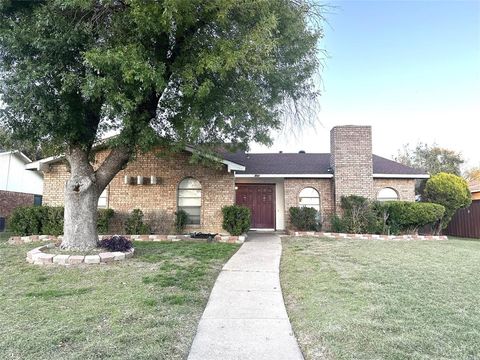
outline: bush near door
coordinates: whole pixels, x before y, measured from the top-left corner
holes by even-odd
[[[223,229],[224,229],[234,236],[239,236],[245,233],[250,229],[251,223],[251,212],[249,208],[241,206],[235,205],[230,206],[226,206],[222,208],[223,218]]]

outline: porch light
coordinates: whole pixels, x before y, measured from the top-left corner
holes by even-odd
[[[143,176],[137,176],[137,185],[143,185],[144,181],[144,180]]]
[[[124,178],[124,183],[128,185],[129,183],[130,185],[130,176],[125,175]]]
[[[150,176],[150,184],[155,185],[157,184],[157,177],[155,176]]]

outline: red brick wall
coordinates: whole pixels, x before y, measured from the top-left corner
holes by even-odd
[[[384,179],[376,178],[373,183],[373,187],[375,196],[375,198],[380,190],[387,187],[391,188],[395,190],[399,196],[399,200],[406,201],[415,201],[415,185],[416,179]]]
[[[333,184],[331,179],[303,179],[287,178],[284,180],[285,202],[285,228],[290,228],[289,213],[290,207],[295,207],[299,205],[299,194],[301,190],[307,187],[311,187],[317,190],[320,195],[320,205],[322,218],[324,227],[327,228],[330,226],[330,219],[334,212]]]
[[[7,218],[12,212],[16,208],[22,206],[29,206],[34,204],[34,194],[6,191],[0,190],[0,217],[4,217]]]
[[[123,232],[122,223],[126,215],[137,207],[147,215],[153,212],[167,212],[173,220],[173,214],[177,209],[177,190],[179,182],[186,177],[193,177],[200,181],[202,189],[201,226],[193,226],[188,229],[194,231],[225,232],[222,228],[223,217],[221,211],[222,206],[234,204],[235,198],[235,184],[233,174],[228,172],[225,165],[215,168],[189,163],[190,154],[186,152],[179,153],[159,158],[153,151],[145,154],[139,154],[135,160],[128,164],[126,168],[118,173],[108,187],[108,207],[115,209],[116,216],[113,222],[113,230],[117,232]],[[65,164],[56,164],[51,166],[50,172],[46,172],[44,178],[44,194],[43,201],[45,205],[64,205],[64,187],[69,175]],[[149,179],[152,175],[159,179],[157,185],[130,185],[124,183],[124,176],[136,177],[143,176]],[[96,158],[98,163],[107,156],[108,151],[103,151],[98,153]]]

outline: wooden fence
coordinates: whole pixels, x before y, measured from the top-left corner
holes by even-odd
[[[480,200],[473,200],[471,205],[467,208],[458,210],[452,219],[448,227],[444,232],[444,234],[454,236],[473,238],[480,238]]]

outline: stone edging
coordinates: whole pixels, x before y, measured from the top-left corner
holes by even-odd
[[[54,244],[48,244],[33,249],[27,252],[27,256],[26,261],[32,264],[39,265],[50,265],[54,264],[70,266],[70,265],[87,264],[95,264],[108,263],[116,261],[122,261],[132,257],[134,253],[134,249],[132,248],[125,252],[104,252],[97,255],[89,255],[81,256],[83,255],[54,254],[50,254],[42,252],[46,249],[54,247]]]
[[[365,239],[388,240],[448,240],[448,237],[444,235],[439,236],[431,235],[389,235],[367,234],[354,234],[340,233],[320,232],[298,231],[290,231],[292,230],[286,232],[292,236],[305,236],[322,237],[340,239],[360,239],[367,240]]]
[[[190,235],[122,235],[131,240],[138,241],[159,241],[172,242],[189,240],[187,241],[207,241],[207,239],[190,238]],[[43,242],[51,241],[56,242],[62,240],[62,236],[42,235],[32,235],[28,236],[14,236],[9,238],[8,243],[12,245],[21,245],[27,243],[44,241]],[[239,236],[221,235],[216,235],[213,240],[214,242],[242,244],[246,239],[246,235]],[[105,237],[109,237],[114,235],[99,235],[99,240],[101,240]]]

